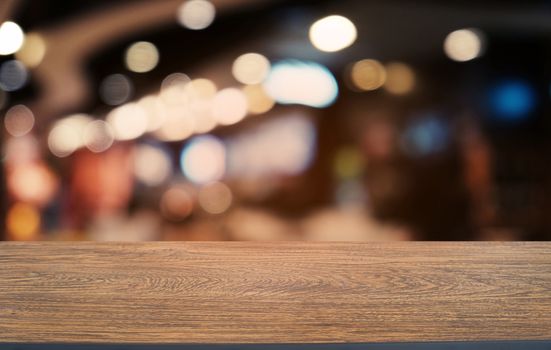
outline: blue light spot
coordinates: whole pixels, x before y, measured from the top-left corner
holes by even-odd
[[[404,152],[414,156],[424,156],[438,153],[446,149],[449,141],[449,132],[448,125],[443,121],[434,117],[427,117],[429,118],[420,119],[415,121],[407,127],[403,135],[401,144]]]
[[[494,87],[490,100],[492,110],[498,118],[507,121],[519,121],[525,119],[534,110],[536,103],[536,94],[534,90],[530,85],[523,81],[517,80],[504,82]]]

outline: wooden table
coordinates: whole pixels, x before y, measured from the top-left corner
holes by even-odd
[[[551,243],[405,243],[242,243],[221,242],[215,243],[0,243],[0,342],[150,342],[154,343],[285,342],[361,342],[386,341],[467,340],[551,339]]]

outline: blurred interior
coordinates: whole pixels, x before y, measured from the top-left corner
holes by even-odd
[[[0,95],[2,161],[2,240],[103,240],[126,241],[173,240],[324,240],[347,241],[417,240],[547,240],[551,238],[550,148],[551,4],[547,1],[451,1],[281,0],[78,0],[1,0],[0,5]]]

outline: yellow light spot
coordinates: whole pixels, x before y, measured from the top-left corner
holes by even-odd
[[[366,59],[354,63],[351,69],[350,76],[352,82],[356,88],[365,91],[375,90],[381,87],[385,83],[386,77],[386,72],[384,66],[378,61],[371,59]]]
[[[16,203],[8,210],[6,221],[7,230],[9,233],[11,238],[15,240],[31,240],[36,238],[40,227],[40,214],[36,208],[30,205],[23,203]]]
[[[247,99],[248,111],[253,114],[260,114],[265,113],[272,109],[275,104],[275,102],[265,91],[262,85],[246,85],[242,89]]]
[[[236,80],[244,84],[260,84],[267,76],[270,69],[270,61],[264,56],[257,53],[247,53],[238,57],[234,62],[232,68],[232,73]]]
[[[128,48],[126,52],[125,59],[126,67],[131,71],[139,73],[143,73],[148,72],[152,70],[157,66],[159,59],[159,54],[157,48],[153,44],[149,42],[141,41],[133,44]]]
[[[415,83],[415,75],[412,69],[407,65],[403,63],[395,62],[386,65],[386,74],[387,72],[386,80],[384,84],[384,88],[391,93],[399,95],[405,94],[410,92],[413,90]]]
[[[26,66],[30,68],[37,67],[42,61],[47,51],[47,47],[45,39],[38,33],[30,33],[25,36],[24,43],[20,50],[16,52],[15,57],[20,61]]]

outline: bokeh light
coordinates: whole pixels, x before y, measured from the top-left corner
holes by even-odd
[[[48,137],[48,146],[53,155],[60,157],[67,157],[79,148],[83,146],[83,136],[85,128],[92,119],[90,116],[83,114],[77,114],[62,119],[56,122],[50,131]]]
[[[14,240],[26,241],[36,239],[39,233],[41,222],[39,210],[31,205],[24,203],[16,203],[10,207],[7,213],[6,220],[6,227],[10,237]]]
[[[317,63],[304,61],[292,60],[284,60],[274,64],[268,77],[263,85],[267,93],[277,102],[283,104],[300,104],[308,106],[320,108],[328,106],[334,102],[338,95],[338,85],[333,75],[327,68]]]
[[[162,215],[166,218],[173,221],[179,221],[184,219],[192,213],[193,209],[193,198],[189,190],[181,186],[174,186],[170,188],[161,196],[160,207]]]
[[[519,121],[525,119],[534,109],[536,105],[536,93],[533,87],[525,81],[516,79],[511,79],[513,80],[504,81],[494,86],[490,93],[490,105],[497,118],[506,121]]]
[[[406,64],[398,62],[393,62],[386,65],[386,79],[383,86],[389,92],[393,94],[400,95],[406,94],[412,91],[415,85],[415,75],[412,69]]]
[[[20,61],[26,66],[30,68],[37,67],[42,61],[47,51],[47,47],[45,39],[38,33],[30,33],[25,35],[25,39],[23,45],[20,50],[16,52],[15,57]]]
[[[173,73],[169,75],[162,81],[161,86],[160,96],[165,103],[172,105],[180,105],[185,103],[189,100],[187,94],[188,90],[187,86],[192,80],[185,74],[177,72],[179,73]]]
[[[113,74],[104,78],[100,85],[99,92],[101,98],[106,104],[114,106],[119,105],[123,103],[128,101],[131,97],[133,93],[133,86],[131,80],[126,76],[122,74]]]
[[[161,184],[167,180],[172,173],[172,162],[168,153],[160,147],[145,143],[146,144],[141,144],[136,147],[134,153],[134,173],[137,179],[142,183],[149,186],[156,186]]]
[[[201,188],[198,194],[198,202],[202,209],[211,214],[221,214],[228,210],[232,203],[232,192],[228,186],[220,182],[213,182],[206,185]]]
[[[185,139],[192,135],[195,129],[195,120],[186,106],[169,106],[165,111],[165,118],[160,128],[154,132],[156,137],[162,141],[180,141]]]
[[[34,125],[35,121],[34,115],[31,110],[27,107],[23,105],[15,105],[9,109],[6,113],[4,120],[4,124],[6,129],[9,134],[15,137],[19,137],[25,135],[30,132]]]
[[[159,61],[159,53],[155,45],[149,42],[144,41],[140,41],[133,44],[126,50],[125,57],[125,62],[126,66],[130,71],[138,73],[143,73],[148,72],[154,69],[157,65]]]
[[[25,36],[21,28],[16,23],[9,21],[5,21],[0,27],[0,55],[8,55],[12,54],[16,52],[20,49],[24,42]]]
[[[450,131],[448,125],[442,120],[434,116],[429,116],[414,120],[413,122],[408,125],[401,139],[401,147],[406,154],[413,156],[426,156],[435,154],[445,150],[449,142]]]
[[[451,32],[445,39],[444,46],[444,50],[447,56],[454,61],[463,62],[474,59],[481,55],[483,48],[483,43],[482,36],[478,30],[470,29],[462,29]]]
[[[309,37],[312,44],[319,50],[327,52],[336,52],[348,47],[354,43],[357,37],[357,31],[355,25],[348,18],[337,15],[331,15],[318,20],[311,25],[309,32]]]
[[[310,120],[301,114],[293,114],[267,121],[258,127],[228,139],[227,155],[228,161],[228,175],[235,178],[254,178],[266,176],[295,175],[302,173],[311,163],[314,157],[316,148],[316,129]]]
[[[44,164],[40,162],[29,162],[16,165],[8,171],[7,178],[8,189],[12,196],[18,200],[40,206],[47,204],[55,194],[58,188],[58,181],[54,173]]]
[[[260,84],[267,76],[270,69],[270,61],[264,56],[257,53],[247,53],[240,56],[233,62],[232,73],[236,80],[244,84]]]
[[[201,30],[207,28],[214,21],[216,14],[216,10],[214,6],[210,1],[204,0],[187,0],[179,7],[177,15],[178,22],[183,26],[189,29],[196,30]]]
[[[247,103],[247,99],[244,93],[240,90],[236,88],[227,88],[219,91],[214,97],[212,103],[212,115],[217,122],[222,125],[229,125],[237,123],[246,116],[248,107]]]
[[[87,124],[83,132],[83,143],[91,152],[98,153],[106,151],[113,144],[114,140],[114,132],[109,124],[102,120],[95,120]]]
[[[350,79],[355,88],[365,91],[375,90],[383,86],[386,80],[386,71],[383,65],[379,61],[371,59],[365,59],[354,63],[350,70]]]
[[[192,182],[198,184],[203,184],[219,180],[224,176],[226,168],[226,151],[225,146],[221,140],[211,135],[202,135],[194,138],[189,141],[182,150],[180,158],[180,164],[183,174]]]
[[[135,139],[141,136],[146,132],[148,124],[148,118],[146,112],[136,103],[128,103],[113,110],[107,117],[107,121],[113,129],[116,140],[128,140]]]
[[[364,159],[362,155],[358,149],[354,147],[343,147],[338,150],[335,156],[334,165],[334,171],[336,176],[340,179],[353,179],[358,177],[361,173],[363,169],[364,163]]]
[[[147,131],[152,132],[158,130],[163,124],[166,118],[165,114],[166,110],[164,105],[161,99],[156,96],[152,95],[148,95],[143,97],[137,102],[140,107],[144,110],[147,116]]]
[[[253,114],[260,114],[265,113],[272,109],[275,104],[275,101],[265,91],[263,86],[259,84],[260,85],[247,85],[242,88],[242,90],[245,95],[247,99],[248,111]]]
[[[0,67],[0,87],[1,89],[9,92],[18,90],[22,88],[27,82],[28,78],[28,72],[24,65],[20,62],[16,60],[10,60],[3,63]]]

